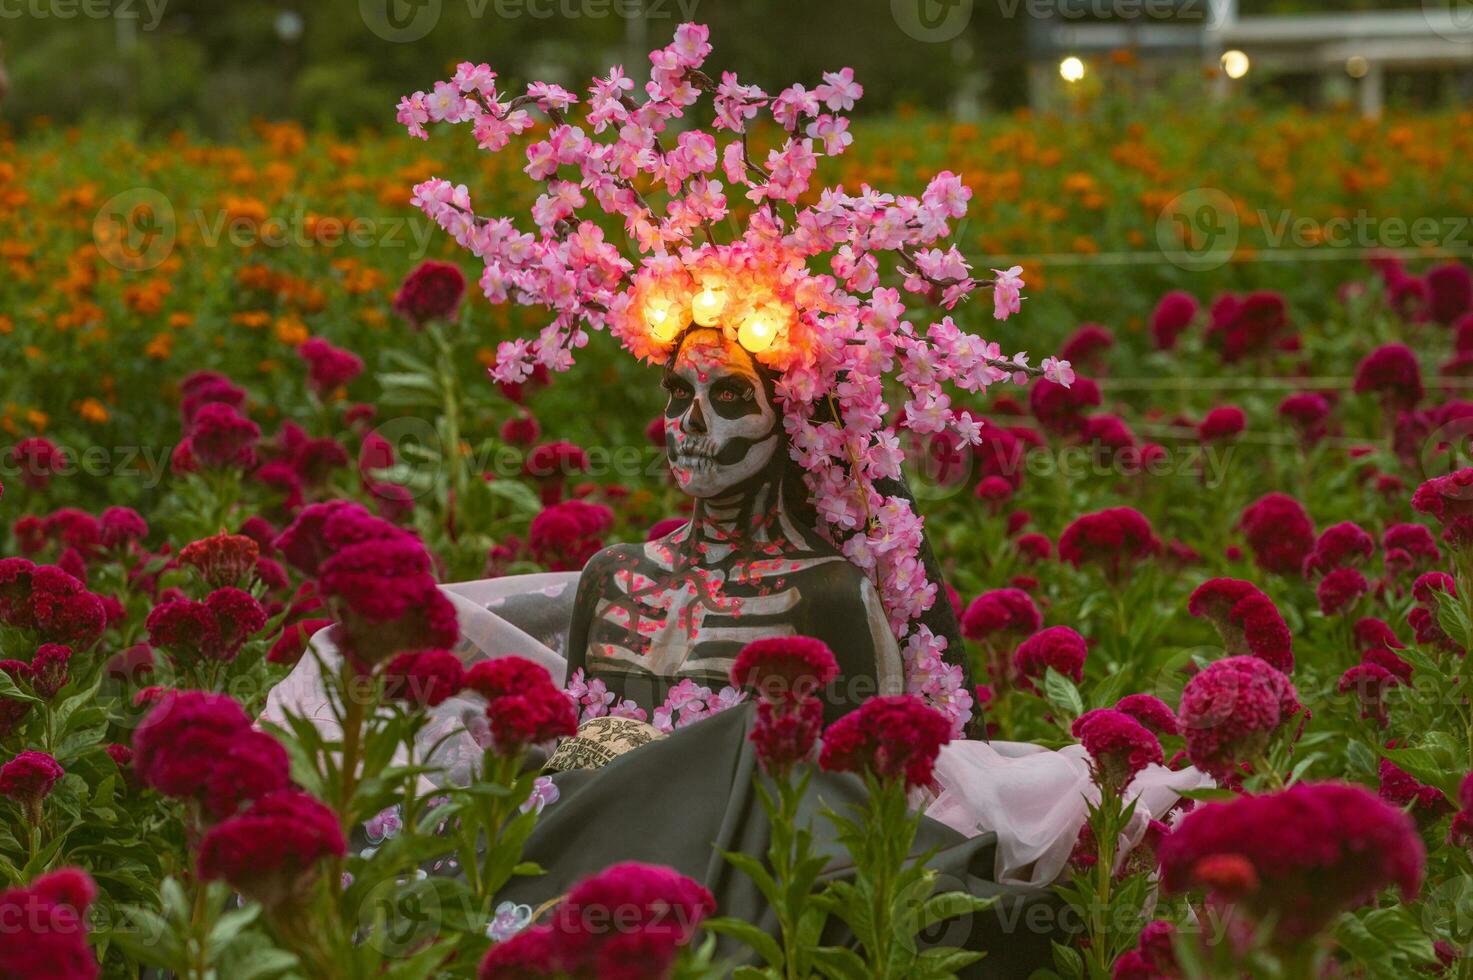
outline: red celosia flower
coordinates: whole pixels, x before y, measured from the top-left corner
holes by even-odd
[[[950,725],[945,717],[912,695],[873,697],[831,725],[824,734],[819,764],[826,771],[868,773],[883,781],[903,778],[907,787],[931,785],[934,763],[941,746],[951,741]]]
[[[1027,448],[1017,434],[1010,430],[986,420],[981,420],[980,441],[973,446],[972,454],[979,476],[984,479],[994,477],[1004,480],[1015,489],[1021,486],[1024,474],[1024,454]]]
[[[1077,369],[1093,371],[1101,365],[1105,355],[1115,344],[1114,334],[1098,323],[1083,323],[1064,343],[1059,350],[1058,357],[1069,361]]]
[[[1435,612],[1440,602],[1442,595],[1457,596],[1456,580],[1446,572],[1432,571],[1419,575],[1412,585],[1412,594],[1415,602]]]
[[[1301,575],[1304,560],[1313,548],[1315,541],[1314,527],[1309,515],[1298,501],[1285,494],[1274,492],[1265,495],[1244,509],[1238,523],[1254,553],[1257,564],[1266,570],[1288,575]]]
[[[1289,326],[1283,297],[1271,291],[1258,291],[1241,298],[1226,293],[1214,301],[1210,309],[1210,320],[1206,332],[1206,339],[1209,345],[1220,352],[1223,362],[1230,363],[1268,352]]]
[[[1473,277],[1467,267],[1457,262],[1449,262],[1429,269],[1425,276],[1428,297],[1427,304],[1428,313],[1432,319],[1442,324],[1452,324],[1461,317],[1473,310]]]
[[[238,584],[255,570],[261,547],[252,537],[222,533],[192,542],[181,549],[178,557],[179,563],[195,568],[211,587],[233,586]]]
[[[1153,695],[1138,693],[1121,698],[1114,707],[1115,710],[1130,716],[1156,735],[1176,735],[1180,733],[1180,724],[1175,714],[1166,703]]]
[[[126,746],[119,743],[110,743],[105,746],[105,751],[119,769],[125,769],[131,767],[134,752]]]
[[[12,447],[9,457],[10,464],[16,468],[23,483],[33,490],[43,490],[48,486],[52,476],[65,470],[69,461],[66,453],[48,439],[38,436],[21,440]]]
[[[336,347],[319,337],[312,337],[298,347],[298,353],[309,366],[309,385],[320,395],[327,394],[348,383],[363,371],[364,363],[356,354]]]
[[[1135,437],[1123,420],[1113,415],[1097,414],[1086,418],[1079,433],[1080,441],[1093,450],[1094,457],[1102,467],[1109,467],[1116,457],[1124,456],[1137,445]]]
[[[1126,507],[1115,507],[1079,517],[1066,527],[1058,542],[1059,558],[1078,567],[1089,561],[1099,561],[1114,574],[1119,574],[1122,568],[1157,551],[1160,545],[1147,519],[1139,511]]]
[[[222,646],[219,622],[205,604],[192,600],[182,599],[163,602],[153,608],[145,621],[151,645],[167,650],[176,657],[191,659],[210,659]]]
[[[347,847],[336,815],[325,805],[303,792],[287,789],[261,796],[245,813],[222,822],[208,831],[199,846],[197,868],[202,881],[224,879],[234,890],[271,908],[284,905],[303,895],[315,877],[317,864],[327,858],[344,856]]]
[[[612,525],[612,512],[607,507],[578,500],[569,500],[546,507],[533,518],[528,530],[528,544],[535,560],[554,571],[572,571],[581,569],[603,546],[602,536]]]
[[[247,640],[263,628],[268,618],[265,610],[255,598],[240,589],[227,587],[214,590],[206,598],[204,602],[218,624],[221,646],[213,655],[219,659],[233,660]]]
[[[285,626],[280,636],[272,645],[266,656],[269,663],[291,665],[297,663],[305,651],[311,637],[320,630],[333,625],[333,620],[317,618],[303,620]]]
[[[486,711],[495,750],[506,756],[518,755],[528,747],[575,734],[578,714],[571,699],[554,685],[546,669],[522,657],[506,656],[476,663],[466,672],[464,687],[482,696],[488,702]]]
[[[224,376],[216,372],[203,371],[188,375],[180,385],[180,408],[181,420],[187,425],[202,406],[217,402],[237,409],[244,404],[246,393]]]
[[[1374,539],[1358,525],[1349,520],[1327,527],[1319,536],[1312,552],[1305,562],[1305,573],[1311,575],[1322,574],[1330,570],[1344,566],[1356,567],[1373,556],[1375,549]]]
[[[435,261],[424,261],[406,277],[401,284],[393,302],[393,310],[405,318],[412,327],[419,329],[432,320],[454,320],[465,290],[465,279],[460,269],[453,264]]]
[[[1242,409],[1233,405],[1214,407],[1197,427],[1199,439],[1204,442],[1214,442],[1227,440],[1240,434],[1246,428],[1246,417]]]
[[[107,661],[105,669],[109,677],[124,683],[135,683],[154,669],[154,656],[152,648],[146,643],[138,643],[116,654]]]
[[[554,909],[549,923],[528,929],[492,947],[478,967],[478,980],[522,980],[533,977],[584,977],[602,980],[664,980],[670,976],[678,951],[692,940],[699,924],[716,909],[713,895],[698,883],[665,867],[629,862],[617,864],[575,885],[566,898]]]
[[[1442,560],[1442,554],[1428,529],[1421,524],[1395,524],[1384,530],[1381,540],[1381,546],[1386,555],[1388,570],[1398,573],[1425,568]],[[1394,560],[1393,553],[1399,554]]]
[[[317,576],[321,562],[351,545],[374,539],[399,537],[404,532],[370,513],[360,505],[349,501],[336,500],[310,505],[302,509],[293,521],[275,540],[275,547],[282,552],[285,561],[308,576]]]
[[[1356,602],[1371,589],[1369,583],[1358,569],[1346,567],[1332,569],[1321,581],[1317,587],[1316,594],[1322,614],[1328,617],[1341,614],[1353,608]]]
[[[237,733],[221,745],[217,755],[209,761],[204,779],[196,794],[209,815],[217,820],[233,816],[247,803],[273,792],[286,789],[289,784],[290,764],[285,750],[276,739],[263,732],[251,730]]]
[[[1084,638],[1070,627],[1054,626],[1042,630],[1021,642],[1014,653],[1013,664],[1025,688],[1035,690],[1032,681],[1043,679],[1049,667],[1079,684],[1082,680],[1083,670],[1088,652],[1088,645]]]
[[[1384,757],[1378,764],[1378,796],[1393,806],[1405,809],[1409,808],[1420,824],[1426,824],[1436,820],[1454,809],[1440,789],[1422,783]]]
[[[332,641],[364,668],[383,661],[404,650],[454,647],[459,638],[459,625],[454,605],[428,573],[395,580],[392,576],[385,580],[394,583],[395,595],[365,596],[361,605],[333,604],[338,618],[332,632]]]
[[[99,597],[87,591],[76,578],[53,566],[36,566],[30,571],[27,622],[16,622],[11,624],[33,628],[47,641],[66,644],[76,650],[86,649],[99,638],[106,626],[106,608]],[[6,574],[0,571],[0,595],[6,591]],[[7,605],[5,598],[0,598],[0,609]]]
[[[961,617],[961,628],[965,637],[974,640],[986,640],[998,634],[1031,634],[1041,627],[1042,617],[1031,597],[1020,589],[1006,588],[983,593],[971,602]]]
[[[1458,549],[1473,544],[1473,468],[1464,468],[1453,473],[1426,481],[1414,492],[1411,502],[1413,510],[1435,517],[1444,527],[1443,540]]]
[[[66,684],[68,680],[68,664],[72,656],[72,649],[64,644],[48,643],[40,646],[32,657],[30,667],[29,678],[33,691],[40,697],[46,700],[52,700]]]
[[[39,822],[41,804],[64,774],[64,770],[51,755],[37,751],[23,751],[0,767],[0,795],[15,802],[33,824]]]
[[[731,684],[738,688],[752,688],[769,701],[801,700],[821,690],[834,680],[839,671],[838,664],[830,648],[820,640],[805,636],[775,636],[752,641],[741,649],[730,670]]]
[[[1353,390],[1358,394],[1370,393],[1378,395],[1386,406],[1393,409],[1411,409],[1422,399],[1424,393],[1419,366],[1415,354],[1405,345],[1393,344],[1380,347],[1365,357],[1357,367]]]
[[[43,519],[42,526],[44,534],[64,549],[73,549],[82,555],[90,557],[95,553],[101,539],[101,528],[96,518],[80,509],[67,507],[58,509]]]
[[[690,522],[683,518],[665,518],[652,525],[646,535],[646,541],[656,541],[686,526]]]
[[[821,702],[812,696],[791,702],[782,703],[765,700],[759,701],[749,736],[754,746],[757,759],[764,771],[780,779],[797,764],[810,761],[822,730],[823,710]]]
[[[1339,680],[1337,687],[1339,693],[1354,693],[1359,703],[1361,717],[1372,720],[1383,729],[1389,722],[1385,701],[1386,690],[1400,683],[1399,679],[1384,667],[1372,662],[1364,662],[1348,669]]]
[[[541,434],[541,428],[536,418],[529,412],[523,411],[507,419],[500,428],[500,436],[503,442],[516,446],[530,446],[534,444]]]
[[[1030,390],[1029,397],[1030,411],[1045,430],[1056,435],[1071,435],[1081,430],[1086,411],[1101,404],[1101,396],[1098,386],[1088,378],[1077,378],[1073,384],[1067,388],[1046,379],[1038,379]]]
[[[148,526],[142,517],[132,508],[113,506],[103,510],[98,519],[99,541],[102,547],[115,550],[127,548],[131,544],[140,541],[148,535]]]
[[[85,872],[74,868],[62,868],[35,879],[29,888],[13,888],[0,892],[0,922],[5,923],[5,941],[0,943],[0,976],[22,980],[92,980],[99,976],[99,968],[87,940],[86,911],[97,895],[96,886]]]
[[[383,671],[385,686],[385,697],[421,707],[435,707],[461,691],[464,683],[464,670],[459,658],[445,650],[427,650],[399,654],[389,661]]]
[[[586,472],[589,466],[587,454],[581,447],[565,441],[537,445],[528,453],[523,469],[525,475],[537,481],[541,488],[542,501],[546,505],[554,505],[561,499],[563,487],[568,477]]]
[[[223,403],[213,402],[200,407],[191,421],[187,437],[191,456],[196,463],[208,468],[232,468],[249,469],[256,463],[256,446],[261,434],[259,427],[252,421],[242,416],[232,407]]]
[[[1298,431],[1301,439],[1307,446],[1317,442],[1327,434],[1327,423],[1330,413],[1330,404],[1322,395],[1307,392],[1293,394],[1283,399],[1278,407],[1278,414],[1292,423]]]
[[[1157,348],[1163,350],[1171,350],[1175,345],[1180,334],[1186,330],[1197,317],[1200,307],[1194,296],[1182,291],[1172,291],[1163,295],[1152,312],[1150,319],[1150,332]]]
[[[1242,764],[1252,762],[1265,751],[1270,740],[1290,718],[1302,711],[1293,686],[1286,676],[1256,656],[1233,656],[1211,663],[1187,683],[1182,696],[1179,713],[1188,755],[1194,765],[1225,783],[1237,783]]]
[[[154,706],[133,734],[134,767],[141,781],[164,795],[182,798],[203,798],[214,765],[233,743],[251,733],[250,720],[238,702],[227,696],[192,690],[160,692],[154,700]]]
[[[1220,866],[1202,866],[1202,861],[1235,854],[1248,862],[1262,887],[1237,897],[1238,906],[1259,920],[1275,916],[1274,943],[1286,946],[1311,938],[1344,910],[1365,903],[1386,887],[1396,885],[1408,901],[1417,897],[1426,855],[1411,819],[1360,787],[1336,783],[1300,783],[1282,792],[1200,805],[1187,814],[1159,846],[1163,885],[1168,892],[1180,892],[1204,885],[1198,870],[1220,871]]]
[[[1155,735],[1132,716],[1113,709],[1096,709],[1081,715],[1070,728],[1091,757],[1094,779],[1104,791],[1119,795],[1143,768],[1151,764],[1162,764],[1163,758],[1162,749]]]
[[[1044,561],[1052,556],[1052,544],[1046,535],[1036,532],[1029,532],[1018,537],[1014,543],[1020,555],[1031,561]]]
[[[1194,591],[1188,602],[1188,609],[1192,615],[1209,619],[1218,630],[1228,655],[1251,655],[1259,657],[1286,674],[1294,669],[1291,633],[1274,603],[1252,583],[1236,579],[1220,578],[1206,581]]]
[[[0,697],[0,739],[6,738],[14,731],[29,712],[32,702]],[[4,673],[13,682],[27,681],[30,671],[29,665],[19,660],[8,659],[0,661],[0,673]]]

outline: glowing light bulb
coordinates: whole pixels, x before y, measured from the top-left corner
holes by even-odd
[[[701,326],[714,326],[726,306],[726,297],[724,289],[721,285],[708,282],[692,299],[692,312],[694,321]]]
[[[667,343],[674,339],[682,326],[668,300],[652,300],[645,306],[645,320],[649,327],[651,336],[658,342]]]
[[[1220,62],[1223,72],[1231,79],[1237,80],[1245,76],[1250,68],[1250,58],[1241,50],[1233,49],[1223,53]]]
[[[1067,82],[1072,83],[1080,81],[1086,73],[1086,68],[1084,62],[1076,56],[1070,56],[1063,59],[1059,65],[1059,71],[1062,78]]]
[[[744,319],[739,329],[737,338],[742,347],[752,353],[759,353],[768,349],[776,338],[777,330],[776,321],[770,314],[759,311],[751,314]]]

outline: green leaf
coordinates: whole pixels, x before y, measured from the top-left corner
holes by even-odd
[[[917,958],[915,966],[909,975],[915,978],[934,978],[938,980],[954,977],[960,969],[982,959],[986,955],[982,952],[956,948],[938,948],[924,951]]]
[[[229,973],[230,980],[270,980],[291,971],[299,965],[296,955],[284,950],[264,945],[256,947],[239,960],[232,963]]]
[[[814,965],[823,975],[840,980],[870,980],[871,974],[863,959],[852,950],[839,947],[820,947],[810,951],[809,955]]]
[[[1048,667],[1044,681],[1044,689],[1045,697],[1049,704],[1060,712],[1067,715],[1069,719],[1077,718],[1084,710],[1082,698],[1077,688],[1071,680],[1065,677],[1053,668]]]
[[[22,691],[6,673],[0,670],[0,697],[12,700],[33,703],[42,703],[40,699]]]
[[[241,908],[227,912],[216,921],[209,934],[209,944],[213,947],[224,947],[231,943],[243,930],[257,919],[261,911],[261,905],[252,902]]]
[[[998,900],[998,896],[985,897],[975,896],[959,890],[932,896],[923,903],[916,922],[916,931],[920,932],[937,923],[964,915],[974,914],[991,908]]]
[[[1462,648],[1466,649],[1473,645],[1473,624],[1469,620],[1468,614],[1461,601],[1445,592],[1438,591],[1434,593],[1438,602],[1438,622],[1443,631],[1453,638]]]
[[[764,930],[750,923],[730,917],[721,917],[707,920],[702,927],[719,935],[730,936],[750,947],[761,956],[766,963],[775,968],[780,968],[785,962],[782,950],[775,939]]]

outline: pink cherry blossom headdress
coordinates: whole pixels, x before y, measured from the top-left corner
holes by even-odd
[[[960,328],[949,314],[923,328],[905,317],[904,293],[953,309],[979,287],[992,288],[994,317],[1003,320],[1020,309],[1021,267],[979,281],[956,246],[943,244],[973,193],[954,174],[942,171],[918,197],[826,186],[815,203],[804,205],[820,156],[838,156],[853,142],[845,115],[863,93],[850,68],[827,73],[813,91],[796,84],[773,96],[725,71],[718,83],[700,69],[711,49],[707,27],[684,23],[668,46],[650,53],[651,74],[642,103],[631,96],[635,83],[618,67],[591,82],[580,126],[567,116],[578,98],[557,85],[537,82],[513,98],[498,90],[496,74],[485,65],[460,64],[453,79],[402,99],[397,116],[413,136],[427,139],[426,122],[470,123],[478,146],[494,153],[533,127],[532,107],[550,120],[546,136],[527,145],[525,173],[546,185],[531,210],[536,233],[520,230],[509,217],[477,216],[467,188],[436,177],[415,186],[413,202],[485,264],[479,285],[491,301],[546,306],[553,318],[537,337],[500,343],[493,379],[521,382],[538,363],[556,371],[567,370],[591,330],[609,329],[635,357],[661,363],[689,322],[718,327],[776,373],[792,457],[800,464],[831,538],[876,584],[906,659],[907,687],[946,713],[959,731],[972,706],[960,667],[944,658],[946,641],[918,621],[938,598],[920,559],[923,521],[905,498],[880,494],[875,482],[900,479],[902,452],[888,421],[885,381],[892,378],[905,392],[899,420],[919,435],[950,430],[969,444],[980,442],[981,426],[970,414],[953,410],[944,384],[973,392],[1040,373],[1066,386],[1074,378],[1068,362],[1047,358],[1039,368]],[[760,163],[750,157],[746,127],[765,109],[788,137]],[[713,131],[672,127],[705,93],[714,99]],[[626,248],[609,241],[602,226],[580,215],[591,199],[605,214],[622,219]],[[739,235],[729,236],[728,188],[739,190],[754,206]],[[882,257],[901,273],[901,289],[880,285]],[[827,256],[828,272],[814,272],[818,256]]]

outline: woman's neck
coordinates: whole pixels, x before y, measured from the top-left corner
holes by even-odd
[[[783,550],[790,542],[782,515],[783,502],[778,483],[764,476],[719,496],[696,499],[687,541],[692,550],[692,556],[707,564],[718,562],[735,553],[759,557],[768,552]]]

